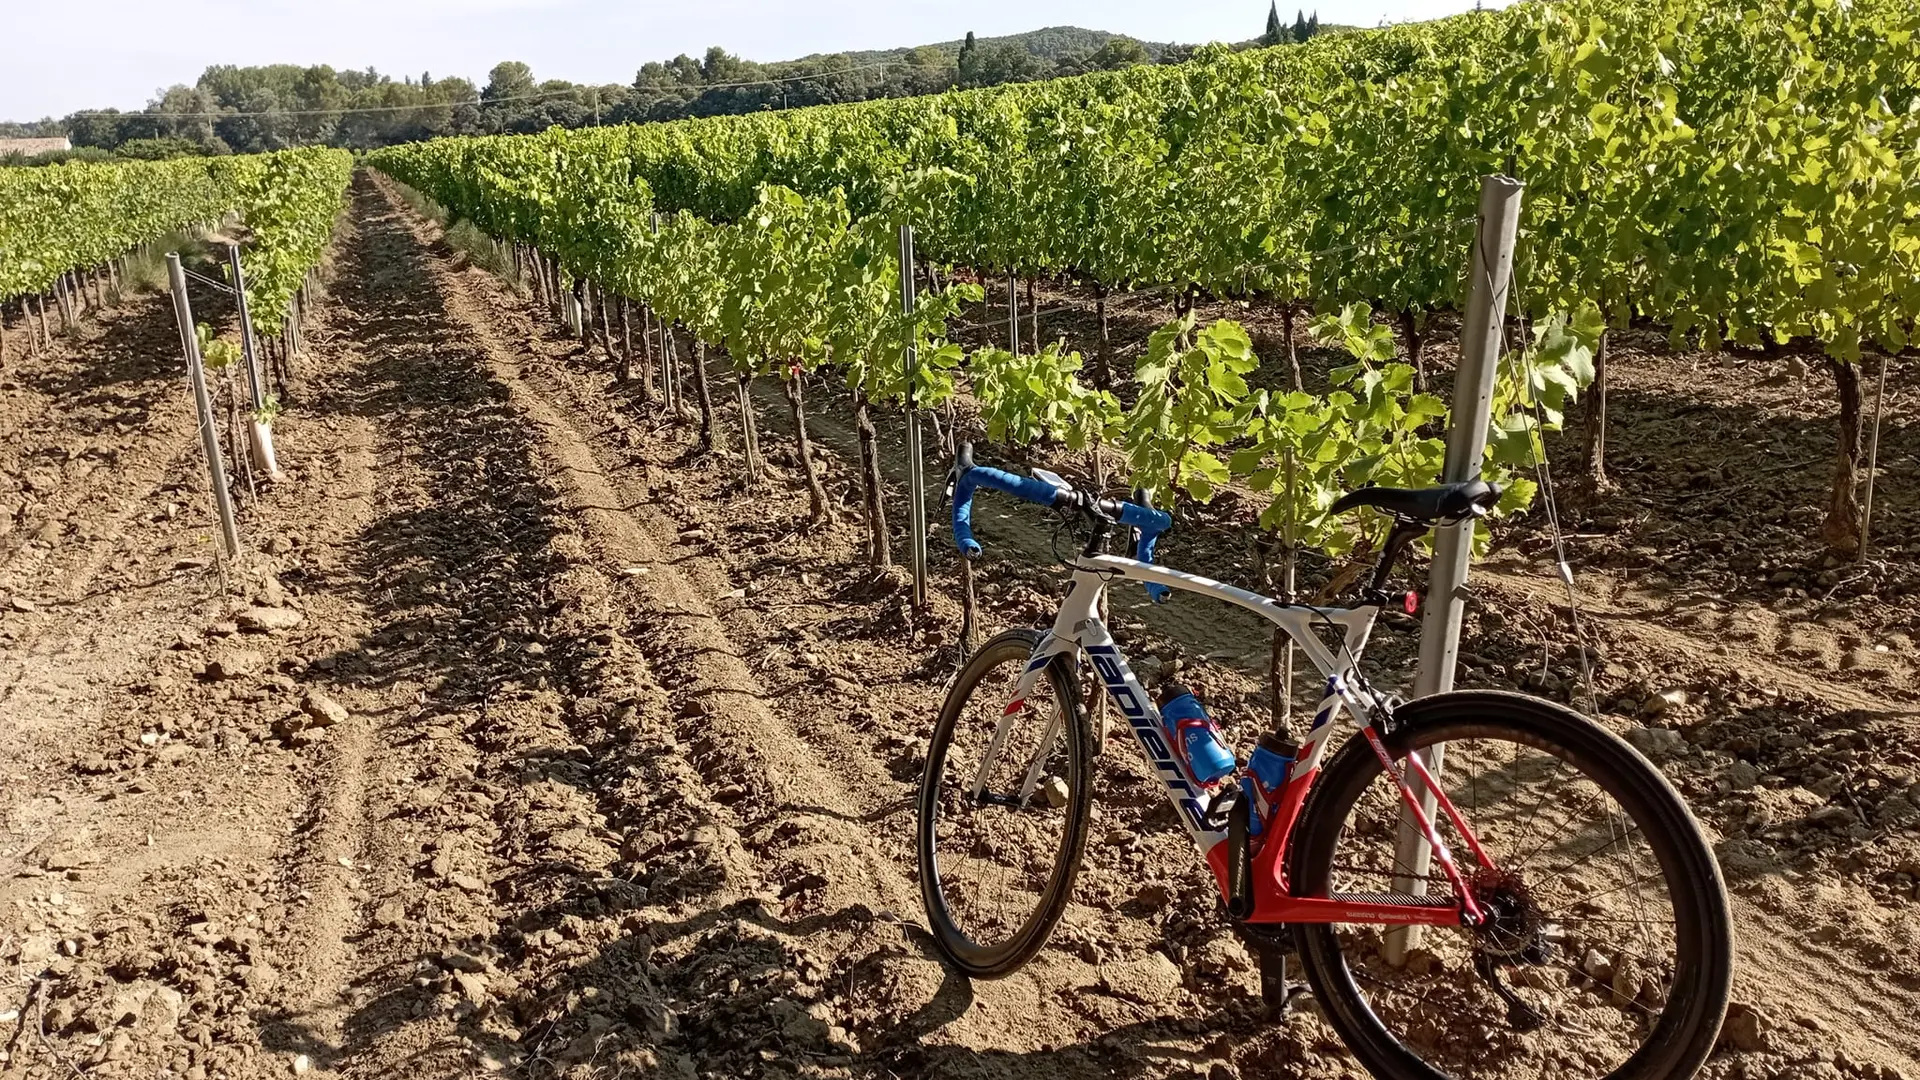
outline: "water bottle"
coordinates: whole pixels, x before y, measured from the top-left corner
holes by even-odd
[[[1162,720],[1172,740],[1176,752],[1185,762],[1194,780],[1202,785],[1215,783],[1233,772],[1237,763],[1234,755],[1222,740],[1217,726],[1188,688],[1177,682],[1170,682],[1161,689],[1160,706]]]
[[[1269,732],[1261,736],[1249,760],[1246,775],[1251,779],[1253,802],[1250,826],[1252,834],[1259,835],[1270,820],[1291,766],[1299,751],[1299,744]]]

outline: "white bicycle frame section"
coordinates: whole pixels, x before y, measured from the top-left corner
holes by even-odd
[[[1378,696],[1352,677],[1380,610],[1376,605],[1350,609],[1290,605],[1213,579],[1123,557],[1099,554],[1075,561],[1071,587],[1050,631],[1037,645],[983,755],[971,791],[978,802],[1012,726],[1044,669],[1055,656],[1069,655],[1076,672],[1082,656],[1089,660],[1131,729],[1142,752],[1166,787],[1168,796],[1203,856],[1227,836],[1207,823],[1214,795],[1195,781],[1170,746],[1157,708],[1131,669],[1098,614],[1100,596],[1110,581],[1133,581],[1156,584],[1217,599],[1255,613],[1289,635],[1326,680],[1326,691],[1288,777],[1289,782],[1318,769],[1327,749],[1335,714],[1345,707],[1360,719],[1372,716],[1380,702]],[[1046,760],[1065,723],[1058,705],[1024,778],[1016,805],[1027,805],[1043,778]],[[1344,643],[1338,655],[1314,632],[1315,625],[1339,627]]]

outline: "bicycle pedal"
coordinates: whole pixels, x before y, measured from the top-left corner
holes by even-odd
[[[1215,831],[1221,831],[1230,829],[1232,815],[1238,803],[1242,801],[1242,793],[1238,787],[1229,785],[1223,788],[1211,802],[1201,816],[1202,823],[1209,829]]]

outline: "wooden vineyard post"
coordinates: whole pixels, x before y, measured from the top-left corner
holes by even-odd
[[[924,613],[928,605],[927,570],[927,533],[923,449],[915,396],[917,369],[917,351],[913,331],[909,328],[904,345],[903,359],[906,378],[906,413],[909,495],[910,563],[913,577],[912,606],[917,613]],[[910,223],[899,226],[899,259],[902,311],[910,325],[916,300],[913,270],[913,233]]]
[[[1483,176],[1478,212],[1478,229],[1470,257],[1467,303],[1460,330],[1460,352],[1442,478],[1445,483],[1467,482],[1479,477],[1488,432],[1524,184],[1507,176]],[[1446,692],[1453,687],[1475,520],[1437,529],[1420,638],[1419,664],[1414,687],[1415,698]],[[1425,894],[1432,851],[1410,813],[1403,807],[1396,832],[1394,892],[1418,896]],[[1420,928],[1411,926],[1388,929],[1385,939],[1386,959],[1396,965],[1404,962],[1407,951],[1418,945]],[[1434,820],[1435,794],[1412,780],[1429,821]],[[1427,768],[1437,782],[1444,764],[1438,747],[1428,753]]]
[[[232,501],[218,439],[215,422],[186,288],[184,272],[177,253],[169,252],[167,258],[172,295],[199,426],[203,450],[206,455],[216,512],[220,522],[226,557],[231,560],[239,555],[239,542]]]
[[[252,407],[249,443],[256,472],[270,482],[279,482],[284,478],[277,467],[270,422],[267,417],[267,400],[264,375],[261,368],[258,345],[248,311],[247,297],[239,245],[233,244],[228,247],[230,269],[241,336],[242,355],[245,366]]]

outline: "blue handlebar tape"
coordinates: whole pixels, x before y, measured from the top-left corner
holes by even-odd
[[[1121,523],[1139,529],[1139,536],[1135,556],[1138,561],[1152,564],[1157,540],[1173,523],[1168,513],[1128,502],[1124,504],[1120,517]],[[1167,586],[1151,583],[1142,583],[1152,603],[1164,603],[1172,593]]]
[[[973,558],[981,554],[981,546],[974,538],[971,528],[972,499],[976,486],[982,486],[1009,494],[1028,502],[1046,506],[1053,506],[1060,490],[1051,484],[1036,478],[1024,477],[991,468],[975,466],[957,478],[953,494],[952,520],[953,536],[956,547],[963,556]]]

